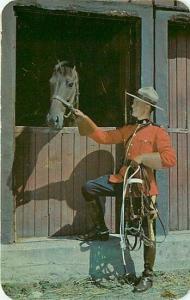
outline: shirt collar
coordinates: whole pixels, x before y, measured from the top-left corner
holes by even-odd
[[[141,120],[137,120],[136,123],[139,124],[143,124],[143,125],[151,122],[150,121],[149,119],[143,119]]]

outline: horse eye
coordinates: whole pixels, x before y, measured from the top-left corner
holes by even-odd
[[[67,86],[72,87],[73,85],[73,83],[71,82],[67,84],[69,85]]]

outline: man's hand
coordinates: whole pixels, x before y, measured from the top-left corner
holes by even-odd
[[[135,158],[134,160],[140,164],[144,164],[143,165],[152,169],[158,170],[163,168],[162,165],[161,157],[160,156],[159,152],[154,152],[152,153],[145,153],[136,157]]]
[[[94,131],[98,129],[97,125],[86,115],[81,111],[79,109],[75,109],[74,111],[74,115],[77,117],[75,118],[79,131],[80,135],[83,136],[90,136]]]
[[[137,163],[135,164],[139,164],[138,165],[142,163],[142,155],[139,155],[137,156],[132,160]]]
[[[85,118],[86,116],[82,111],[78,109],[74,109],[73,113],[74,113],[76,117],[80,117]]]

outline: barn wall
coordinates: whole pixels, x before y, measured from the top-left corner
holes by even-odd
[[[155,85],[161,100],[160,105],[165,109],[165,113],[161,113],[157,110],[156,118],[157,122],[164,125],[170,133],[170,127],[172,127],[177,120],[177,115],[173,115],[171,120],[171,109],[174,109],[175,105],[175,100],[171,96],[171,87],[173,84],[173,92],[175,92],[176,84],[173,80],[176,74],[172,72],[173,76],[169,70],[170,67],[168,57],[169,53],[168,32],[169,21],[180,22],[189,22],[190,18],[190,14],[177,12],[157,10],[155,22],[155,34],[156,32],[155,41]],[[180,210],[176,210],[176,199],[173,200],[173,194],[175,186],[173,190],[174,178],[178,176],[179,181],[177,186],[178,192],[180,189],[180,174],[177,175],[177,168],[181,163],[181,158],[188,149],[183,145],[178,155],[178,159],[177,166],[169,171],[169,170],[157,172],[157,179],[160,187],[161,187],[158,201],[161,214],[167,230],[176,230],[189,229],[189,226],[173,226],[176,221],[182,218]],[[180,84],[184,86],[186,90],[189,85],[189,81],[184,81],[178,72],[178,77]],[[175,133],[171,133],[173,144],[177,153],[178,148],[174,137]],[[186,214],[183,222],[189,223],[187,214]],[[158,226],[158,231],[163,233],[163,231],[159,223]],[[178,201],[183,201],[180,196]],[[188,180],[184,185],[188,186]],[[187,159],[187,152],[185,155],[185,159]],[[176,216],[177,212],[177,220],[175,220]],[[180,101],[180,96],[177,100]],[[183,48],[182,43],[181,46]]]
[[[16,20],[13,11],[13,5],[32,5],[49,9],[58,10],[63,9],[74,13],[79,10],[86,12],[101,13],[110,15],[123,16],[127,15],[136,16],[142,18],[142,30],[143,34],[142,47],[142,60],[143,62],[141,66],[142,82],[144,84],[151,84],[153,81],[153,62],[152,55],[153,51],[152,22],[152,9],[148,6],[142,6],[127,4],[123,2],[105,2],[97,1],[93,2],[85,1],[81,1],[76,6],[76,2],[66,1],[45,1],[41,2],[35,1],[14,1],[8,5],[4,9],[2,21],[5,27],[9,31],[4,31],[3,36],[3,66],[4,80],[2,77],[3,95],[2,100],[5,105],[3,109],[4,113],[2,116],[2,125],[7,124],[6,130],[3,126],[3,139],[2,154],[4,165],[3,163],[2,171],[4,178],[2,182],[2,198],[3,216],[2,229],[4,233],[3,240],[5,242],[11,242],[15,239],[14,232],[14,215],[13,198],[11,188],[6,185],[8,179],[12,171],[13,156],[14,150],[14,129],[15,123],[14,119],[15,111],[15,66],[15,42]],[[144,62],[144,58],[149,61],[149,65]],[[148,45],[148,51],[145,49]],[[146,34],[146,30],[148,30],[148,34]]]
[[[99,145],[90,139],[79,135],[78,129],[73,127],[66,127],[62,130],[58,132],[48,128],[32,127],[24,127],[18,126],[16,129],[16,158],[14,168],[14,185],[17,192],[15,195],[16,211],[16,224],[17,238],[25,237],[42,236],[67,235],[83,233],[92,225],[88,217],[84,200],[81,193],[81,187],[86,181],[114,171],[116,149],[116,145]],[[115,201],[114,197],[103,197],[101,203],[105,210],[105,220],[107,225],[111,232],[115,232]]]

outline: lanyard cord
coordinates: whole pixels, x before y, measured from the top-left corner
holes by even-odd
[[[127,269],[126,264],[125,255],[124,251],[126,250],[126,246],[125,231],[125,198],[128,186],[130,184],[135,181],[139,183],[139,179],[133,179],[133,178],[138,171],[140,170],[140,166],[138,166],[138,167],[132,175],[128,178],[127,179],[128,172],[131,167],[129,166],[126,171],[124,176],[123,187],[122,204],[121,208],[120,223],[120,246],[121,246],[123,262],[126,273],[127,273]]]
[[[128,145],[126,145],[126,141],[124,141],[124,145],[128,147],[127,148],[125,152],[124,163],[127,161],[128,152],[131,145],[133,139],[136,134],[136,133],[139,129],[141,126],[141,124],[138,124],[138,125],[135,129],[129,141],[128,140]]]
[[[134,177],[140,170],[141,176],[142,174],[142,170],[140,166],[140,164],[137,168],[128,179],[128,172],[131,167],[129,164],[126,171],[124,176],[123,187],[122,202],[120,218],[120,245],[122,252],[123,264],[125,269],[126,275],[127,273],[127,269],[125,257],[125,251],[127,247],[127,245],[129,250],[134,250],[137,244],[137,236],[135,236],[135,242],[133,246],[131,246],[128,239],[126,235],[125,220],[125,200],[128,187],[131,188],[131,185],[135,183],[142,184],[143,186],[144,180],[138,178],[134,178]],[[151,240],[144,234],[144,230],[143,232],[141,227],[142,223],[140,222],[139,224],[139,228],[127,228],[131,230],[139,231],[140,244],[139,248],[140,250],[141,245],[141,243],[143,240],[145,245],[149,246],[153,245]],[[161,219],[158,211],[151,198],[151,202],[153,206],[157,213],[159,221],[160,221],[165,236],[163,240],[159,242],[155,241],[157,243],[161,243],[165,240],[166,236],[165,228]],[[142,191],[142,197],[143,197],[147,198],[145,194]]]

